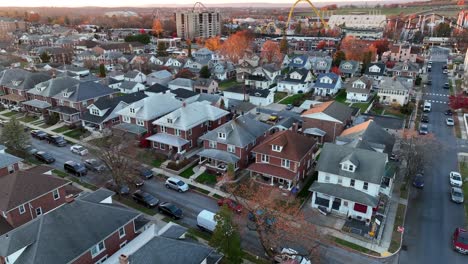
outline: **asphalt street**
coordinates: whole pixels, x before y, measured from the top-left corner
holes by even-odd
[[[446,64],[448,51],[437,50],[432,52],[432,70],[429,74],[432,78],[432,85],[427,86],[423,95],[423,100],[429,100],[432,104],[432,110],[429,114],[429,132],[434,135],[437,142],[437,150],[429,156],[425,166],[425,184],[424,189],[420,190],[412,188],[410,192],[409,202],[406,218],[404,239],[403,243],[404,247],[400,254],[400,263],[407,264],[447,263],[454,264],[468,263],[468,258],[454,251],[451,245],[451,237],[455,228],[465,224],[463,205],[452,203],[449,194],[450,189],[449,178],[449,171],[457,171],[457,156],[459,140],[455,137],[454,128],[446,125],[444,112],[449,109],[448,102],[449,89],[443,89],[443,85],[447,82],[447,75],[443,73],[442,67]]]

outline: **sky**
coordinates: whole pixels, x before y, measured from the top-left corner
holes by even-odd
[[[33,7],[42,6],[49,7],[53,6],[58,7],[66,7],[89,6],[115,7],[118,6],[133,6],[135,7],[147,5],[155,5],[162,4],[166,5],[185,4],[194,4],[197,0],[163,0],[165,1],[157,0],[87,0],[20,0],[10,1],[2,0],[0,2],[0,6],[10,6]],[[256,2],[281,3],[291,3],[295,0],[223,0],[201,0],[205,4],[213,4],[236,3],[240,3],[245,2],[249,3]],[[331,2],[330,0],[312,0],[313,3],[324,3]],[[352,2],[357,0],[331,0],[334,2]],[[369,1],[385,1],[383,0],[366,0]]]

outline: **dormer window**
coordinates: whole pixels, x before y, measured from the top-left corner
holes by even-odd
[[[408,70],[408,66],[406,64],[404,67],[403,65],[403,70],[406,70],[404,71]]]
[[[351,172],[355,172],[356,166],[355,166],[352,164],[346,162],[341,164],[341,169],[347,171]]]
[[[170,118],[167,118],[167,123],[172,124],[173,122],[174,121]]]
[[[226,139],[226,133],[220,132],[218,134],[218,138],[222,139]]]
[[[62,96],[68,98],[70,95],[70,93],[65,91],[65,92],[62,93]]]
[[[91,110],[91,114],[94,115],[98,116],[99,114],[100,116],[100,112],[99,109],[93,108]]]
[[[136,109],[132,107],[129,109],[130,113],[136,114],[134,113],[136,113]]]
[[[282,146],[276,145],[272,145],[272,150],[276,152],[281,152],[282,148]]]

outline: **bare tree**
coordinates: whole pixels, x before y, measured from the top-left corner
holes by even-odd
[[[401,161],[406,164],[406,170],[405,177],[411,177],[415,175],[424,171],[424,165],[430,160],[431,156],[436,154],[438,148],[439,150],[442,146],[437,142],[432,134],[426,135],[419,135],[417,131],[411,130],[405,130],[402,134],[400,145],[400,153]]]

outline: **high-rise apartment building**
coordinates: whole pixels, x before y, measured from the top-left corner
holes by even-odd
[[[188,10],[190,11],[178,12],[175,13],[176,20],[177,32],[178,37],[187,39],[191,39],[199,37],[208,38],[221,34],[221,17],[219,11],[214,11]]]

